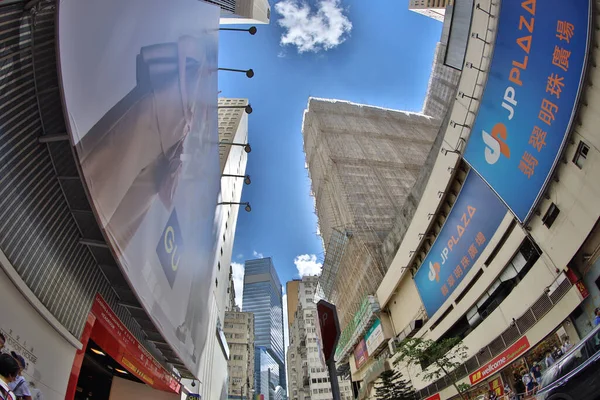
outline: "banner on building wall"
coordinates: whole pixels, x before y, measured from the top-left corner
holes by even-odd
[[[129,331],[98,293],[93,304],[91,312],[96,318],[91,334],[91,339],[114,359],[127,369],[131,373],[147,384],[156,389],[178,393],[181,385],[143,346]]]
[[[376,319],[372,326],[370,327],[365,336],[365,340],[367,351],[369,355],[373,355],[377,349],[385,340],[383,329],[380,319]]]
[[[365,341],[364,339],[361,339],[355,348],[353,353],[354,355],[356,368],[357,370],[359,369],[367,362],[368,358],[368,353]]]
[[[503,200],[522,223],[527,219],[544,190],[558,160],[572,124],[581,89],[588,52],[591,16],[591,0],[549,0],[543,1],[528,0],[524,1],[502,1],[498,18],[499,24],[488,79],[477,116],[463,157],[484,179]]]
[[[435,242],[414,277],[415,283],[427,312],[430,317],[439,309],[453,292],[476,262],[490,239],[498,228],[506,213],[506,208],[494,193],[476,173],[470,172],[467,177],[453,207],[448,216]]]
[[[469,375],[469,379],[472,385],[476,384],[486,379],[510,364],[530,348],[530,344],[526,336],[524,336],[513,344],[499,355],[476,371]]]
[[[211,287],[214,277],[221,218],[218,207],[220,187],[217,105],[217,68],[219,7],[194,0],[184,0],[174,3],[157,0],[61,0],[58,14],[59,69],[68,130],[73,144],[92,207],[102,230],[127,280],[158,330],[179,356],[189,371],[197,371],[208,333]]]

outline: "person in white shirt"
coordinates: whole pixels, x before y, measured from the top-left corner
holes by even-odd
[[[19,372],[19,366],[17,362],[11,355],[5,354],[0,354],[0,400],[16,400],[16,396],[10,391],[9,384],[14,381],[17,377]]]
[[[564,342],[562,346],[561,347],[562,352],[563,350],[563,354],[567,352],[567,351],[573,347],[573,344],[570,342],[569,337],[566,337]]]
[[[13,382],[9,383],[10,390],[14,393],[18,400],[32,400],[32,396],[26,379],[22,375],[22,371],[25,369],[26,365],[25,359],[20,355],[13,351],[11,354],[13,358],[17,361],[19,368],[18,376],[16,378]]]

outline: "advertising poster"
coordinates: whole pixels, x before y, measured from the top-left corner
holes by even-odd
[[[365,341],[364,339],[361,339],[359,343],[357,345],[354,350],[354,355],[356,368],[357,370],[359,369],[367,362],[368,358],[368,353]]]
[[[208,303],[214,271],[221,218],[217,211],[220,188],[217,109],[217,68],[219,8],[196,0],[169,2],[158,0],[61,0],[58,11],[59,69],[68,128],[93,210],[126,278],[153,322],[192,373],[199,371],[199,362],[208,334]]]
[[[504,201],[518,219],[522,222],[527,220],[551,176],[571,127],[579,97],[588,53],[591,15],[591,0],[549,0],[543,1],[501,1],[497,33],[490,70],[478,113],[464,155],[465,160],[472,166]]]
[[[374,354],[375,351],[385,340],[383,329],[380,319],[376,319],[375,321],[365,336],[365,341],[367,349],[368,354]]]
[[[430,317],[439,309],[453,292],[476,262],[490,239],[496,231],[507,212],[506,208],[495,194],[475,172],[471,171],[468,175],[455,203],[431,249],[414,277],[415,283],[427,312]]]

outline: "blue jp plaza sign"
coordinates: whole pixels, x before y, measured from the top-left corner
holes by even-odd
[[[490,239],[496,231],[507,212],[506,208],[496,195],[477,174],[471,171],[468,175],[456,201],[447,219],[430,251],[415,275],[414,280],[427,313],[431,317],[440,308],[460,283],[478,259]]]
[[[591,12],[591,0],[502,0],[498,19],[499,23],[489,75],[477,117],[463,157],[483,178],[502,199],[521,222],[525,222],[530,215],[551,176],[567,137],[572,123],[583,79],[589,44]]]

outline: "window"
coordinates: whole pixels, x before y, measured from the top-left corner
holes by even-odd
[[[221,266],[221,264],[219,260],[218,265],[218,269],[220,272]]]
[[[579,168],[582,169],[585,162],[586,161],[589,150],[589,146],[582,141],[580,141],[575,155],[572,162]]]
[[[548,209],[546,213],[542,219],[543,224],[548,228],[552,226],[560,212],[559,208],[558,208],[553,202]]]
[[[218,288],[218,279],[215,279],[215,284]]]

